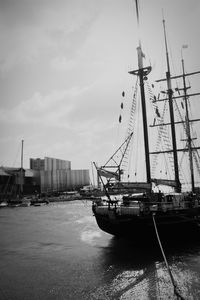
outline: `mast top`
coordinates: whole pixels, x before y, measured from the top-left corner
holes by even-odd
[[[139,48],[141,48],[141,44],[140,29],[140,25],[139,10],[139,0],[135,0],[136,8],[137,23],[138,29],[138,40]]]
[[[170,70],[169,57],[168,50],[167,37],[166,33],[165,20],[163,16],[163,22],[164,34],[165,44],[166,54],[167,66],[167,70],[170,75]]]

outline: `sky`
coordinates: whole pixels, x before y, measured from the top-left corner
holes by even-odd
[[[24,139],[24,167],[29,169],[29,158],[37,158],[52,157],[71,161],[73,169],[90,169],[92,161],[102,164],[110,157],[115,150],[119,132],[118,120],[122,98],[122,91],[126,92],[125,102],[130,98],[135,79],[127,72],[137,68],[137,57],[136,48],[138,44],[138,32],[134,0],[12,0],[0,0],[0,165],[13,167],[20,166],[20,154],[21,140]],[[184,50],[185,66],[187,72],[200,70],[200,28],[199,24],[200,4],[199,0],[140,0],[140,34],[146,59],[144,64],[151,65],[153,69],[150,77],[152,81],[165,76],[166,68],[162,21],[162,14],[165,17],[170,56],[172,66],[171,71],[172,75],[180,73],[181,69],[180,57],[182,45],[187,44],[188,48]],[[199,86],[200,77],[197,76],[195,84]]]

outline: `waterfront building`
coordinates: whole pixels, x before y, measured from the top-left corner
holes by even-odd
[[[37,176],[40,183],[40,189],[42,193],[58,191],[75,190],[80,188],[90,183],[89,172],[87,169],[83,170],[71,170],[71,161],[63,160],[55,158],[45,157],[44,159],[38,158],[35,159],[31,158],[30,161],[30,168],[38,172]]]
[[[17,194],[21,184],[20,180],[24,179],[23,180],[23,192],[25,195],[29,194],[33,194],[46,193],[67,191],[79,189],[86,185],[89,185],[90,181],[89,174],[89,170],[85,169],[72,170],[70,161],[47,157],[43,159],[39,158],[30,158],[30,169],[26,169],[5,167],[0,167],[0,196],[1,198],[6,194],[11,196]],[[23,176],[20,175],[23,169]]]
[[[33,170],[18,168],[4,167],[0,167],[0,198],[5,197],[12,197],[17,195],[21,193],[26,194],[33,194],[37,192],[38,194],[40,191],[40,183],[38,179],[37,173]]]

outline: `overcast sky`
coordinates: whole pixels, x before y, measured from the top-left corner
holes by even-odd
[[[127,95],[131,94],[133,83],[128,71],[137,68],[137,58],[136,51],[138,35],[134,0],[0,0],[0,165],[9,166],[20,166],[20,141],[24,138],[24,167],[29,168],[29,157],[34,158],[48,156],[72,161],[72,169],[90,169],[91,161],[95,161],[101,164],[113,153],[116,147],[115,143],[118,130],[118,120],[122,90],[126,91]],[[146,55],[146,64],[152,63],[152,79],[165,76],[166,68],[162,22],[162,8],[165,16],[169,42],[170,56],[172,53],[172,74],[181,72],[180,49],[183,44],[187,44],[188,48],[184,52],[186,71],[195,71],[200,69],[200,26],[199,22],[200,10],[200,0],[140,0],[140,7],[141,31],[143,46],[143,50]]]

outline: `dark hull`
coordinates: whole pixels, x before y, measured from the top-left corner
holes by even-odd
[[[144,216],[118,217],[111,218],[107,215],[101,215],[95,214],[96,220],[98,225],[100,229],[112,235],[120,237],[128,237],[133,239],[137,242],[157,241],[152,215]],[[197,239],[200,237],[200,229],[199,224],[195,216],[189,215],[178,215],[174,214],[172,215],[167,215],[155,216],[155,219],[159,235],[161,240],[170,241]]]

